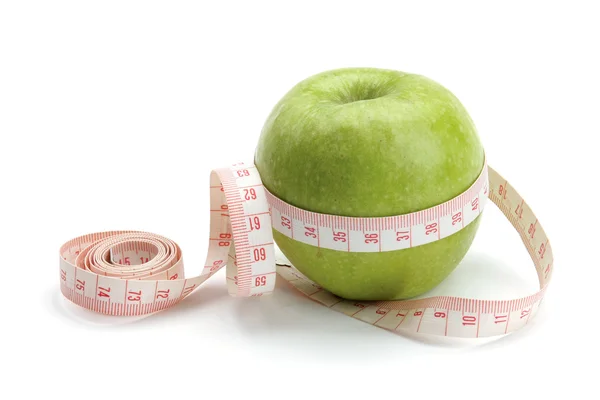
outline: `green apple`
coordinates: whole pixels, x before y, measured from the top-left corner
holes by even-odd
[[[364,217],[378,217],[405,214],[438,205],[460,194],[472,185],[481,172],[484,164],[484,151],[473,122],[461,102],[446,88],[424,76],[392,70],[369,68],[345,68],[316,74],[298,83],[275,105],[262,130],[255,153],[255,164],[267,189],[285,202],[309,211],[343,216]],[[471,245],[479,225],[480,217],[453,235],[431,243],[403,250],[377,253],[344,252],[320,248],[296,241],[274,231],[275,243],[298,270],[330,292],[343,298],[361,300],[381,300],[402,299],[418,296],[435,287],[451,273],[463,258]]]

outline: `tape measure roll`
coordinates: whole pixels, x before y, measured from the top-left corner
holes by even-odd
[[[314,213],[299,209],[280,200],[266,190],[254,165],[240,163],[212,171],[210,178],[210,235],[207,258],[201,275],[185,279],[182,252],[177,244],[162,236],[140,231],[118,231],[89,234],[72,239],[60,248],[60,287],[64,297],[85,308],[108,315],[139,315],[151,313],[173,306],[191,293],[221,268],[226,267],[228,290],[231,295],[244,297],[261,295],[273,292],[277,274],[308,297],[334,310],[379,327],[394,331],[406,331],[454,337],[487,337],[509,333],[526,325],[538,309],[551,277],[553,265],[552,251],[546,235],[531,209],[512,186],[493,169],[486,164],[476,182],[462,194],[447,202],[423,211],[394,217],[370,218],[343,217]],[[496,204],[518,232],[534,263],[540,283],[540,291],[529,296],[512,300],[479,300],[448,296],[441,296],[411,300],[358,302],[339,298],[308,279],[292,266],[276,260],[272,229],[308,244],[334,250],[358,252],[392,251],[424,244],[447,237],[472,222],[482,210],[488,198]]]

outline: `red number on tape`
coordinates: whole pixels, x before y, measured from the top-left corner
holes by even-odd
[[[128,295],[127,300],[132,301],[141,301],[141,297],[142,291],[140,290],[138,291],[130,291],[128,292],[129,296]]]
[[[431,235],[429,234],[437,233],[437,223],[434,223],[426,225],[426,235]]]
[[[266,252],[265,248],[261,247],[262,248],[255,248],[253,251],[254,260],[257,262],[266,260]]]
[[[266,276],[262,276],[260,277],[256,277],[255,282],[255,286],[265,286],[266,284]]]
[[[224,261],[222,260],[218,260],[213,262],[213,265],[210,269],[211,272],[220,268]]]
[[[340,231],[336,232],[334,230],[333,234],[334,238],[333,238],[337,243],[337,241],[342,242],[346,242],[346,238],[347,234],[344,232]]]
[[[505,201],[507,194],[507,190],[505,186],[503,185],[499,185],[499,193],[503,200],[504,199]]]
[[[183,296],[186,296],[194,290],[196,286],[196,284],[191,285],[193,286],[185,287],[185,288],[183,292]]]
[[[253,216],[255,217],[249,217],[250,230],[252,231],[255,230],[260,230],[261,226],[260,222],[260,218],[257,216]]]
[[[255,189],[253,188],[249,188],[251,189],[244,189],[244,199],[248,201],[251,200],[256,200],[257,198],[257,194]]]
[[[528,230],[528,232],[531,238],[533,239],[536,231],[536,224],[534,223],[532,224],[530,224],[530,226]]]
[[[541,259],[543,259],[545,254],[546,248],[545,244],[542,243],[540,246],[538,253]]]
[[[517,206],[515,210],[515,214],[521,219],[522,217],[523,209],[522,207],[523,203],[522,203],[518,205]]]
[[[372,233],[374,234],[365,234],[365,242],[366,244],[373,243],[378,243],[378,234]]]
[[[452,216],[452,225],[454,225],[461,222],[462,220],[462,212],[458,212]]]
[[[315,239],[317,238],[316,228],[305,226],[305,236]]]
[[[494,322],[495,324],[507,322],[507,315],[496,315],[494,316],[495,320]]]
[[[396,240],[399,241],[408,240],[410,239],[409,232],[410,231],[400,231],[396,232]]]

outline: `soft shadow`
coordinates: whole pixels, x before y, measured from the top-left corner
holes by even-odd
[[[529,269],[524,270],[519,266],[515,266],[506,262],[500,257],[493,256],[479,251],[471,251],[464,258],[454,271],[443,281],[433,289],[417,298],[423,298],[441,295],[463,297],[476,299],[499,300],[513,299],[530,295],[536,292],[539,288],[534,266],[530,263]]]
[[[511,334],[481,338],[463,338],[447,337],[401,331],[393,332],[373,326],[329,309],[309,299],[283,280],[279,278],[275,294],[250,302],[239,299],[236,304],[236,318],[242,330],[256,341],[267,341],[289,348],[291,343],[301,351],[317,352],[333,348],[348,350],[350,346],[354,352],[359,348],[389,350],[389,345],[403,347],[410,343],[450,349],[472,349],[493,345],[500,346],[517,341],[529,334],[534,334],[539,330],[537,321],[541,316],[543,307],[528,325]],[[439,295],[448,295],[480,299],[501,300],[523,297],[536,292],[537,288],[533,267],[526,274],[520,273],[501,259],[479,252],[471,252],[463,260],[457,269],[437,287],[425,294],[421,298]],[[525,279],[530,271],[533,279]]]
[[[360,354],[361,359],[369,358],[375,360],[385,356],[389,351],[391,346],[401,348],[409,343],[400,337],[396,337],[381,329],[329,309],[311,300],[289,285],[283,280],[277,284],[277,290],[274,294],[249,301],[237,298],[234,309],[237,328],[252,345],[290,351],[301,357],[312,357],[330,360],[333,354],[338,359],[353,358]]]
[[[446,337],[435,335],[424,334],[405,332],[392,333],[414,342],[433,346],[457,349],[463,349],[476,350],[480,348],[497,348],[509,345],[525,339],[530,336],[535,336],[541,334],[545,324],[547,316],[543,304],[529,323],[516,331],[507,334],[489,337],[471,338]]]
[[[87,325],[93,325],[103,327],[114,327],[138,325],[143,322],[147,321],[151,324],[168,322],[170,319],[179,318],[187,314],[195,312],[201,308],[229,297],[226,287],[206,285],[200,287],[194,292],[177,304],[167,309],[155,313],[138,316],[111,316],[97,313],[74,304],[63,296],[59,289],[48,291],[46,297],[51,308],[51,312],[71,322]]]
[[[265,344],[272,348],[282,348],[313,357],[331,358],[332,352],[341,357],[349,357],[353,354],[360,353],[374,360],[388,355],[391,350],[407,351],[416,355],[423,352],[423,348],[434,347],[451,350],[459,350],[510,345],[528,335],[537,334],[543,325],[544,305],[526,327],[508,335],[476,339],[450,338],[431,335],[402,332],[393,332],[373,326],[330,309],[306,297],[282,278],[278,276],[275,292],[270,295],[253,298],[236,298],[229,296],[225,284],[205,284],[175,306],[157,313],[135,317],[116,317],[103,315],[87,310],[64,299],[57,287],[45,295],[51,312],[72,323],[102,327],[138,326],[146,328],[144,324],[168,323],[187,315],[186,320],[202,323],[202,319],[191,315],[204,307],[211,306],[224,311],[228,324],[243,335],[245,340],[258,345]],[[499,259],[480,252],[470,252],[452,274],[438,286],[423,296],[448,295],[485,299],[497,299],[518,298],[536,292],[535,277],[532,281]]]
[[[491,256],[486,253],[472,251],[466,256],[452,274],[436,287],[418,298],[424,298],[434,296],[443,295],[492,300],[501,300],[514,299],[530,295],[538,291],[537,279],[533,265],[529,266],[529,270],[519,271],[517,266],[504,262],[502,258]],[[396,334],[412,341],[434,346],[470,349],[475,349],[480,347],[501,346],[518,341],[531,334],[535,334],[543,323],[544,315],[543,304],[532,320],[525,326],[514,332],[504,335],[479,338],[458,338],[398,331]]]

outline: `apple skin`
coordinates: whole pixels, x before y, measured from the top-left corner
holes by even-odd
[[[267,189],[277,197],[299,208],[314,212],[353,217],[378,217],[399,215],[425,209],[452,199],[470,187],[479,175],[484,165],[484,150],[473,122],[462,104],[449,90],[427,77],[398,71],[373,68],[344,68],[316,74],[298,83],[276,104],[264,125],[255,152],[255,164]],[[447,238],[409,249],[377,253],[351,253],[319,248],[293,240],[274,230],[275,243],[297,269],[325,289],[342,298],[360,300],[384,300],[403,299],[418,296],[434,288],[456,268],[470,247],[479,225],[480,216],[465,228]]]

